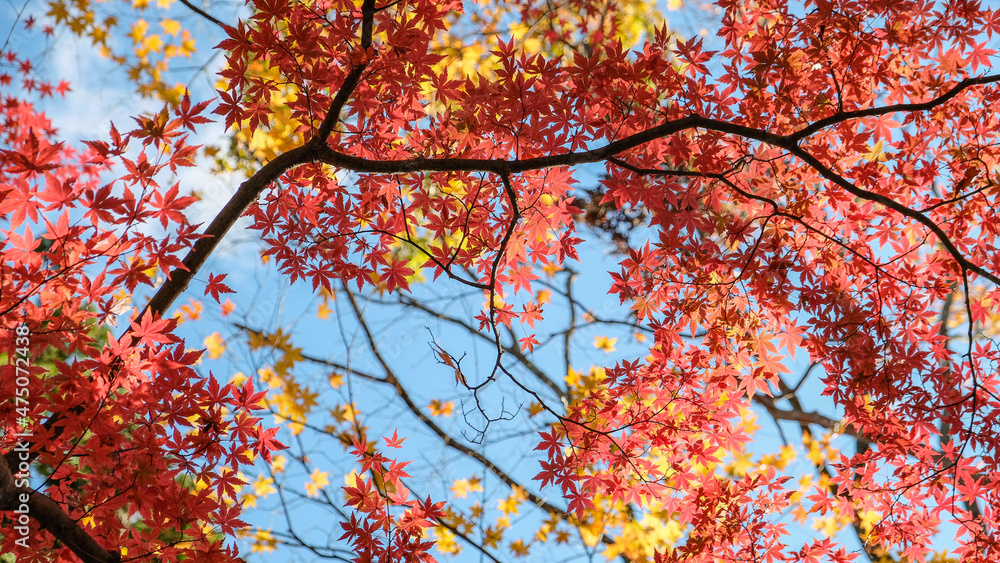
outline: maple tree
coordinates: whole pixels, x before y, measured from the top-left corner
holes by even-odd
[[[2,381],[3,460],[0,464],[3,550],[33,560],[234,560],[242,511],[278,490],[274,481],[292,461],[309,477],[302,500],[338,515],[332,542],[258,528],[255,549],[283,543],[327,558],[420,561],[467,546],[490,560],[568,542],[571,529],[586,552],[637,561],[996,560],[1000,549],[997,320],[1000,313],[996,203],[998,85],[991,42],[1000,28],[1000,14],[974,1],[719,1],[718,52],[654,23],[642,4],[579,0],[558,11],[548,2],[490,3],[259,0],[231,24],[186,1],[180,4],[224,32],[217,99],[198,100],[162,79],[171,60],[194,53],[193,37],[174,20],[160,23],[173,48],[136,21],[126,54],[115,54],[117,21],[97,18],[89,1],[51,1],[43,35],[62,25],[102,47],[164,109],[111,127],[106,137],[72,146],[32,103],[64,93],[71,85],[41,80],[29,56],[4,47],[0,69],[4,122],[0,167],[0,229],[3,233],[0,314],[10,333]],[[270,350],[276,361],[251,377],[222,378],[195,368],[204,353],[178,335],[177,322],[198,319],[197,304],[171,309],[188,287],[215,304],[240,286],[204,266],[241,215],[289,282],[312,291],[351,322],[375,366],[371,372],[309,354],[278,329],[233,322],[252,350]],[[417,404],[413,377],[396,366],[365,302],[435,319],[489,348],[486,358],[429,335],[428,349],[460,394],[464,427],[443,424],[456,407],[446,399]],[[352,386],[380,388],[439,446],[477,464],[479,473],[455,479],[447,499],[419,490],[407,472],[428,441],[409,447],[405,425],[372,434]],[[193,225],[185,212],[198,198],[176,178],[180,169],[206,163],[194,135],[213,118],[233,132],[233,147],[216,161],[248,176],[208,226]],[[572,262],[584,263],[582,225],[610,231],[618,254],[609,289],[628,316],[598,315],[577,298]],[[516,420],[530,430],[537,469],[525,477],[479,445]],[[587,324],[608,329],[589,336],[599,351],[645,342],[635,357],[578,372],[574,334]],[[355,468],[338,488],[299,436],[306,431],[341,444]],[[348,385],[347,401],[332,406],[328,425],[295,367],[326,364],[334,392]],[[797,424],[806,471],[790,445],[762,453],[755,413],[772,417],[779,432]],[[506,492],[490,525],[484,504],[464,502],[490,474]],[[478,309],[466,318],[434,300],[435,292],[470,292]],[[518,534],[510,520],[522,508],[536,512],[531,534]],[[561,340],[559,375],[540,361]],[[215,333],[203,343],[219,355],[226,339]],[[557,301],[570,316],[560,328],[552,324]],[[795,522],[812,521],[817,533],[791,532]],[[289,437],[260,418],[270,409]]]

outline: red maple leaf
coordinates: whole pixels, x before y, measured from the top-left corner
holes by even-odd
[[[397,286],[405,290],[409,287],[406,278],[413,275],[414,271],[406,266],[404,261],[394,261],[389,268],[384,271],[379,278],[381,282],[385,283],[388,291],[392,292]]]
[[[209,280],[204,293],[206,295],[211,295],[215,299],[217,303],[220,303],[219,294],[236,293],[227,284],[222,283],[228,274],[214,275],[216,274],[209,274]]]
[[[138,322],[131,321],[132,335],[137,339],[139,346],[149,346],[157,343],[168,344],[181,341],[170,332],[177,322],[171,319],[154,318],[154,313],[148,310]]]
[[[279,429],[277,428],[264,429],[259,426],[256,429],[256,441],[251,445],[251,449],[263,458],[266,462],[271,463],[272,460],[271,451],[279,451],[288,447],[274,438]]]

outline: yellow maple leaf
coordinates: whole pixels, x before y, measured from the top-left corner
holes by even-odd
[[[517,514],[519,502],[515,499],[508,497],[509,498],[502,499],[498,501],[498,508],[506,514]]]
[[[323,320],[327,320],[332,311],[328,304],[326,300],[325,300],[319,304],[317,311],[317,317]]]
[[[142,19],[138,19],[131,27],[131,31],[129,35],[134,44],[140,44],[143,40],[146,34],[148,27],[148,23]]]
[[[357,471],[352,469],[348,474],[345,474],[344,482],[346,486],[351,487],[360,487],[365,481],[361,475],[357,473]]]
[[[450,530],[442,526],[437,526],[433,528],[433,532],[436,537],[435,549],[443,553],[455,555],[461,551],[461,546],[457,543],[455,534]]]
[[[175,20],[168,18],[164,18],[160,23],[164,33],[175,36],[180,32],[181,26],[179,22]]]
[[[329,376],[329,383],[332,388],[336,389],[342,386],[344,382],[343,374],[338,373],[334,373]]]
[[[777,469],[784,469],[792,461],[796,458],[797,454],[795,449],[790,445],[783,445],[778,454],[767,454],[762,457],[760,462],[762,467],[773,466]]]
[[[357,409],[353,404],[345,405],[345,417],[348,422],[355,423],[357,416],[361,413]]]
[[[317,468],[314,469],[310,476],[310,480],[305,485],[308,497],[318,496],[320,490],[324,487],[329,484],[328,472],[321,471]]]
[[[455,480],[451,489],[456,498],[465,498],[470,492],[482,492],[483,490],[480,477],[474,476],[469,479],[457,479]]]
[[[527,409],[529,417],[533,417],[539,414],[544,411],[543,407],[540,403],[532,402]]]
[[[205,338],[204,343],[207,349],[208,353],[210,359],[217,359],[222,356],[226,349],[224,340],[218,332],[215,332]]]
[[[858,526],[866,535],[870,535],[871,532],[875,525],[882,521],[884,517],[880,512],[872,510],[858,511]]]
[[[565,377],[565,381],[568,387],[572,388],[577,387],[582,383],[582,374],[570,367],[566,376]]]
[[[490,526],[483,532],[482,542],[485,547],[496,548],[503,536],[503,528],[499,526],[495,527]]]
[[[453,401],[442,401],[434,399],[430,401],[428,408],[433,416],[449,416],[453,413],[454,405]]]
[[[887,160],[887,155],[884,151],[883,146],[884,142],[880,140],[873,146],[869,146],[868,152],[863,157],[865,160],[878,162]]]
[[[477,502],[469,509],[470,518],[477,519],[483,516],[484,512],[484,508],[481,504]]]
[[[243,372],[236,372],[233,376],[231,380],[231,384],[235,387],[242,387],[245,382],[249,379]]]
[[[251,553],[264,552],[270,552],[275,551],[278,541],[269,530],[256,530],[252,539]]]
[[[732,455],[732,460],[726,464],[725,469],[731,474],[738,477],[743,477],[756,465],[753,460],[753,454],[750,452],[734,452]]]
[[[507,516],[511,514],[517,514],[519,505],[527,498],[526,491],[522,487],[514,486],[511,494],[506,498],[499,501],[498,505],[500,510]]]
[[[529,553],[529,549],[530,545],[524,543],[522,539],[518,539],[509,544],[510,549],[513,554],[517,557],[526,557]]]
[[[274,479],[270,477],[266,477],[262,474],[258,476],[253,484],[254,494],[255,494],[262,498],[267,496],[272,493],[277,492],[277,490],[274,486]]]
[[[189,299],[189,303],[181,306],[179,311],[175,318],[177,318],[178,323],[188,320],[194,321],[199,319],[203,310],[203,306],[202,303],[193,299]]]
[[[61,0],[49,3],[49,11],[45,14],[55,19],[57,24],[69,20],[69,15],[66,4]]]
[[[336,421],[340,423],[347,422],[353,423],[357,415],[360,414],[352,405],[348,404],[340,405],[335,408],[330,410],[330,413]]]
[[[279,454],[274,456],[271,466],[273,472],[280,473],[284,471],[286,466],[287,460],[287,456]]]
[[[599,349],[604,351],[606,353],[610,353],[616,350],[615,345],[617,341],[617,338],[611,338],[604,336],[595,336],[594,346]]]
[[[814,519],[812,526],[812,528],[821,532],[826,537],[833,537],[840,529],[842,527],[835,516],[825,516]]]
[[[282,380],[269,365],[258,370],[258,376],[260,377],[261,381],[268,384],[270,388],[276,388],[282,385]]]

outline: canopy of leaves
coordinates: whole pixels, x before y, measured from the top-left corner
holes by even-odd
[[[225,22],[192,8],[224,31],[216,100],[198,101],[162,82],[162,65],[191,51],[178,24],[161,24],[179,42],[172,52],[142,24],[133,25],[134,79],[167,102],[163,110],[110,128],[106,137],[73,148],[30,101],[66,90],[38,78],[28,57],[5,49],[0,73],[4,127],[0,149],[0,320],[11,332],[0,410],[5,455],[0,466],[0,505],[8,516],[27,503],[36,559],[233,561],[241,508],[272,493],[286,462],[278,428],[266,428],[253,411],[268,407],[293,437],[308,428],[342,443],[356,468],[332,494],[328,472],[297,450],[295,461],[309,476],[304,495],[334,509],[340,521],[329,542],[311,543],[289,531],[282,541],[330,558],[413,561],[468,545],[488,559],[527,555],[535,544],[567,544],[570,528],[585,549],[637,561],[932,560],[942,546],[963,562],[1000,559],[1000,387],[995,322],[1000,314],[1000,228],[996,222],[1000,88],[992,45],[1000,14],[973,1],[719,1],[718,50],[653,24],[644,4],[576,0],[556,11],[552,2],[468,5],[430,0],[293,2],[258,0],[240,20]],[[370,437],[354,398],[330,408],[331,424],[313,425],[317,396],[292,371],[306,356],[284,333],[241,325],[251,348],[269,348],[279,356],[269,370],[225,384],[193,368],[202,355],[179,338],[170,307],[195,278],[215,301],[240,288],[223,274],[196,275],[242,215],[282,274],[353,314],[378,373],[341,365],[328,382],[334,389],[361,379],[385,389],[442,445],[478,462],[482,473],[458,478],[444,501],[412,488],[406,430]],[[452,324],[490,345],[489,359],[472,362],[449,342],[432,341],[430,351],[460,391],[472,439],[459,440],[435,421],[455,408],[446,400],[417,405],[357,300],[362,290]],[[645,338],[645,350],[612,366],[585,368],[569,360],[578,309],[572,277],[559,285],[548,278],[581,257],[579,222],[613,229],[619,254],[609,292],[631,313],[618,324]],[[214,115],[234,134],[233,152],[218,161],[249,176],[225,207],[201,230],[184,212],[196,200],[177,179],[178,169],[197,164],[193,134]],[[522,479],[472,446],[515,416],[504,404],[491,411],[498,390],[515,395],[539,421],[535,480]],[[774,419],[797,422],[813,478],[790,464],[794,449],[757,454],[753,407]],[[113,22],[97,23],[89,2],[52,2],[47,17],[114,53]],[[564,377],[532,361],[553,339],[544,310],[557,289],[570,312]],[[474,292],[483,305],[469,318],[433,306],[417,284]],[[487,472],[504,484],[498,518],[486,524],[483,506],[459,501],[480,491]],[[806,391],[789,375],[796,356],[815,369],[826,416],[804,403]],[[528,500],[540,510],[534,534],[512,538],[510,517]],[[99,337],[132,303],[136,310],[117,336]],[[809,518],[820,534],[790,534],[789,521]],[[573,202],[600,175],[599,200]],[[597,333],[594,347],[613,353],[619,338]],[[634,242],[618,223],[647,228],[647,241]],[[256,530],[255,549],[275,546],[271,530]],[[239,470],[258,459],[251,495]],[[833,434],[850,437],[850,449],[835,451]],[[22,549],[5,527],[3,550]],[[212,355],[223,353],[220,336],[205,343]],[[584,322],[610,321],[587,310]]]

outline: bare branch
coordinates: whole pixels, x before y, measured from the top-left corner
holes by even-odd
[[[228,26],[202,9],[194,5],[188,0],[180,0],[181,4],[187,7],[203,18],[226,30]]]

